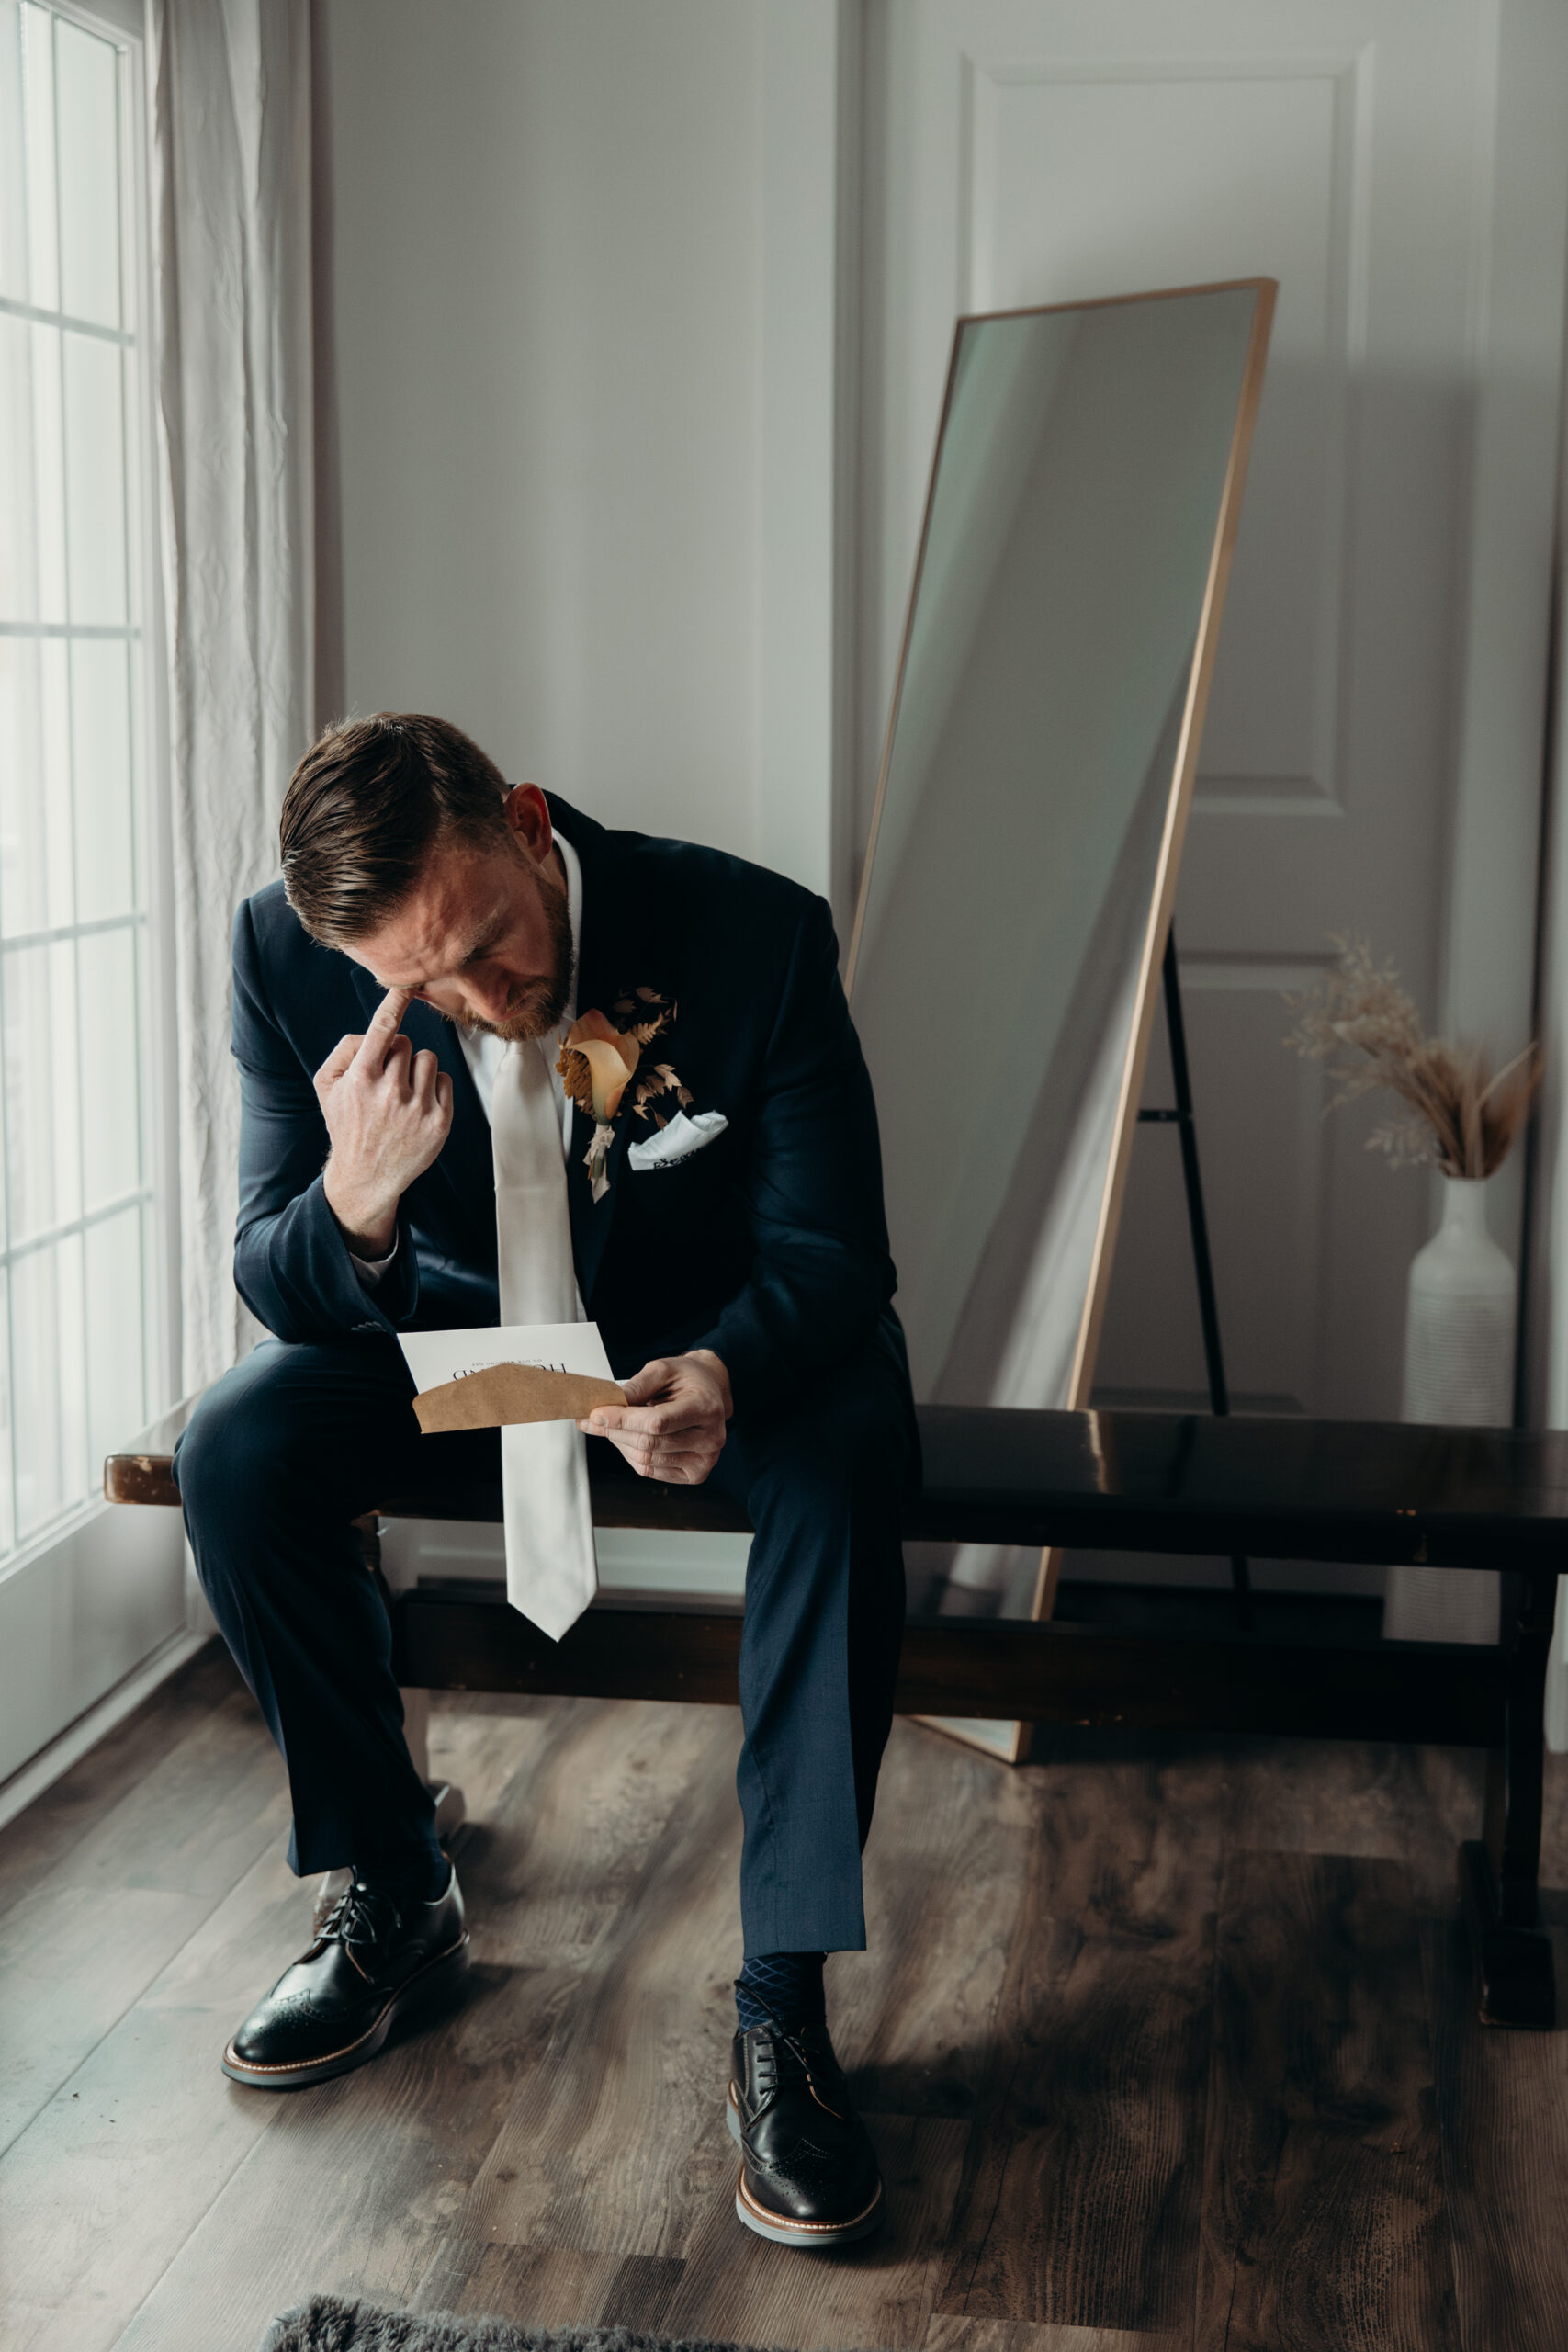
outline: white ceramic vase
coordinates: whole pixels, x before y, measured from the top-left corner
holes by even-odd
[[[1443,1215],[1438,1229],[1410,1265],[1403,1415],[1406,1420],[1454,1426],[1506,1426],[1512,1419],[1517,1289],[1515,1267],[1489,1233],[1486,1219],[1487,1182],[1452,1178],[1443,1182]]]
[[[1485,1180],[1447,1179],[1442,1185],[1443,1213],[1438,1231],[1415,1257],[1410,1269],[1404,1361],[1403,1418],[1408,1421],[1454,1426],[1506,1426],[1512,1419],[1517,1299],[1516,1269],[1487,1230]],[[1487,1642],[1498,1638],[1498,1586],[1495,1573],[1402,1566],[1389,1571],[1383,1630],[1388,1638]]]

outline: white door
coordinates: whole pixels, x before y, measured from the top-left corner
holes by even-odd
[[[1529,1012],[1568,153],[1568,8],[1449,0],[894,0],[868,16],[858,786],[874,774],[954,314],[1263,274],[1280,279],[1279,309],[1176,918],[1228,1374],[1242,1407],[1363,1417],[1398,1414],[1405,1270],[1431,1219],[1430,1182],[1368,1154],[1369,1106],[1324,1118],[1321,1073],[1286,1052],[1284,995],[1323,971],[1331,932],[1359,933],[1397,963],[1432,1026],[1459,1018],[1516,1051]],[[1203,1374],[1175,1132],[1145,1126],[1139,1135],[1098,1375],[1106,1400],[1201,1404]],[[1145,1099],[1169,1100],[1162,1033]]]

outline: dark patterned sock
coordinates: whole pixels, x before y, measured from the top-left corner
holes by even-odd
[[[740,2030],[773,2022],[785,2028],[825,2021],[824,1952],[785,1952],[747,1957],[734,1988]]]
[[[421,1849],[392,1856],[373,1858],[354,1865],[355,1878],[377,1893],[384,1894],[399,1907],[438,1900],[446,1892],[452,1870],[446,1855],[437,1848],[428,1853]]]

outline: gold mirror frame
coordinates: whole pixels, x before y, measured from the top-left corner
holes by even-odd
[[[938,477],[965,330],[989,322],[1100,310],[1130,304],[1252,290],[1255,305],[1186,693],[1139,966],[1134,1010],[1117,1100],[1111,1149],[1070,1381],[1068,1409],[1085,1409],[1089,1397],[1160,982],[1162,958],[1171,919],[1256,418],[1261,393],[1279,281],[1256,277],[963,316],[956,321],[846,967],[845,986],[852,1014],[855,977],[914,625],[930,538]],[[1026,1759],[1032,1726],[1018,1722],[969,1730],[938,1718],[918,1719],[1009,1763]],[[1037,1621],[1054,1611],[1062,1550],[1055,1545],[1042,1552],[1031,1614]]]

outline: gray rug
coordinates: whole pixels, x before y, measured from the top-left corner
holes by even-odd
[[[393,2312],[365,2302],[321,2295],[273,2321],[259,2352],[746,2352],[746,2347],[654,2337],[615,2328],[528,2329],[498,2317],[460,2318],[453,2314]]]

